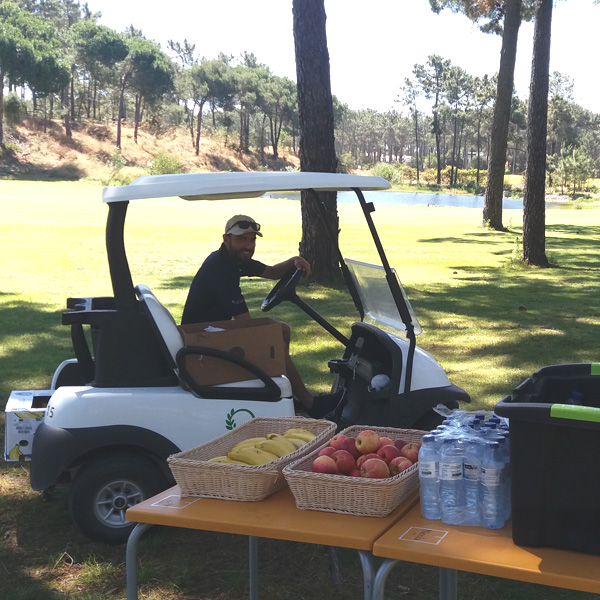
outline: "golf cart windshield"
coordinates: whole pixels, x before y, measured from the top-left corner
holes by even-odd
[[[351,259],[344,259],[357,290],[364,310],[364,321],[388,329],[392,329],[394,333],[405,332],[406,326],[402,320],[396,303],[390,290],[383,267],[362,262]],[[411,316],[415,335],[420,335],[422,329],[395,270],[390,269],[397,281],[406,305]]]

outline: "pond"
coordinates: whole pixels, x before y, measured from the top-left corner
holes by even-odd
[[[366,200],[377,205],[427,206],[452,207],[479,208],[483,209],[484,201],[484,196],[443,194],[422,192],[365,191],[364,195]],[[503,198],[503,209],[523,209],[523,203],[522,199]],[[356,203],[356,198],[354,192],[339,192],[337,198],[338,203]],[[289,194],[268,194],[274,198],[278,197],[296,199],[300,198],[300,193]],[[554,208],[560,206],[560,203],[552,202],[546,202],[546,208]]]

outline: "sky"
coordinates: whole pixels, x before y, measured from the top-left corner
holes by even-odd
[[[415,64],[425,64],[429,55],[439,54],[472,75],[492,75],[499,70],[501,37],[482,33],[465,17],[446,10],[437,15],[430,10],[428,0],[325,0],[332,93],[353,110],[370,108],[382,112],[394,109],[400,112],[406,110],[399,100],[405,78],[410,77]],[[152,3],[147,0],[87,0],[92,12],[102,12],[99,23],[120,31],[132,24],[148,38],[158,42],[166,52],[168,40],[195,44],[198,57],[213,59],[221,52],[237,59],[245,52],[254,53],[259,62],[266,64],[273,74],[296,80],[292,20],[292,0],[169,0],[164,3]],[[596,67],[599,48],[597,35],[600,22],[600,5],[590,0],[559,0],[554,7],[553,16],[550,73],[557,71],[570,77],[574,84],[575,102],[596,113],[600,113],[600,86]],[[528,99],[533,39],[533,23],[523,23],[519,33],[515,82],[517,94],[523,101]]]

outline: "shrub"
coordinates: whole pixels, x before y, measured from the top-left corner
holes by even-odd
[[[382,177],[393,184],[396,178],[396,172],[397,170],[392,164],[380,162],[375,164],[370,171],[370,175],[378,176]]]
[[[10,93],[4,102],[4,113],[7,124],[12,125],[17,125],[21,123],[27,115],[27,102],[19,97],[14,93]]]
[[[149,171],[151,175],[172,174],[181,173],[185,172],[183,166],[176,156],[166,151],[160,150],[151,162],[150,165]]]

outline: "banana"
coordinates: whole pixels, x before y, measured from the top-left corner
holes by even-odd
[[[296,450],[296,446],[290,441],[282,436],[280,438],[272,439],[266,439],[256,445],[256,448],[270,452],[279,457],[287,455]]]
[[[308,442],[304,440],[298,438],[288,437],[286,439],[293,443],[296,447],[297,450],[299,448]]]
[[[249,438],[241,441],[234,445],[230,451],[234,449],[237,449],[245,447],[251,447],[256,445],[257,443],[265,440],[265,437],[255,437],[253,438]]]
[[[285,437],[281,434],[277,433],[269,433],[264,437],[267,439],[277,439]]]
[[[207,462],[225,463],[234,464],[242,464],[246,465],[247,463],[237,460],[232,459],[227,456],[218,456],[208,460],[210,461]]]
[[[279,458],[277,455],[255,447],[246,446],[241,448],[233,449],[227,455],[229,458],[243,462],[249,465],[261,465],[276,459]]]
[[[300,428],[290,428],[283,433],[284,437],[291,437],[305,440],[306,442],[310,441],[316,437],[316,434],[308,430]]]

